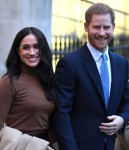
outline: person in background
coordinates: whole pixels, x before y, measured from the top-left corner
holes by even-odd
[[[123,132],[118,132],[120,131],[117,132],[117,136],[115,144],[115,150],[129,150],[129,121],[128,123],[124,129],[123,128]]]
[[[49,140],[48,136],[48,132],[51,125],[51,120],[55,107],[54,75],[52,65],[52,54],[46,39],[43,33],[38,29],[34,27],[26,27],[17,33],[6,61],[7,72],[2,78],[0,82],[0,131],[4,126],[4,122],[8,126],[20,130],[24,134],[28,134],[28,135],[37,137],[45,140]]]
[[[85,14],[85,19],[84,28],[88,35],[88,41],[84,45],[74,52],[68,54],[58,62],[56,69],[56,87],[57,101],[56,99],[57,109],[54,119],[55,129],[57,136],[60,150],[114,150],[115,137],[115,133],[123,128],[127,123],[129,119],[129,65],[127,59],[121,56],[110,51],[109,46],[108,46],[113,37],[113,34],[115,26],[115,15],[113,9],[107,5],[102,3],[98,3],[91,5],[87,10]]]

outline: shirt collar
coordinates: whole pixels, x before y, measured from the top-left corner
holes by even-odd
[[[91,53],[95,61],[95,62],[99,61],[100,58],[102,54],[103,53],[99,51],[92,46],[91,46],[89,42],[88,41],[87,46],[89,49],[89,50]],[[109,59],[108,50],[108,45],[105,52],[104,52],[107,56],[108,60]]]

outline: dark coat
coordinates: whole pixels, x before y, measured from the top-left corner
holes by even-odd
[[[111,88],[109,104],[107,110],[104,101],[104,96],[100,76],[95,62],[86,44],[76,51],[72,53],[67,55],[59,61],[56,71],[56,78],[57,84],[56,88],[57,98],[57,110],[55,118],[55,129],[57,134],[60,150],[104,150],[105,140],[106,139],[107,146],[108,150],[114,150],[114,145],[115,135],[111,136],[108,136],[101,132],[100,133],[99,127],[102,122],[107,122],[106,117],[112,115],[117,115],[122,116],[126,124],[129,119],[129,68],[127,59],[119,55],[109,51],[109,55],[111,64],[111,75],[112,77]]]

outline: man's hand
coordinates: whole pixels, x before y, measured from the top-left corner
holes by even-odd
[[[109,116],[106,118],[112,122],[108,123],[101,123],[101,125],[99,127],[100,131],[103,132],[108,135],[112,135],[118,131],[124,123],[124,119],[122,117],[115,115],[111,115],[113,116]]]

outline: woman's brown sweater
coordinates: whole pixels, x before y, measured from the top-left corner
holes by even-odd
[[[6,123],[6,125],[11,127],[16,128],[22,131],[34,131],[48,129],[49,123],[49,118],[51,115],[55,106],[53,101],[48,101],[45,96],[44,91],[40,83],[34,75],[23,72],[22,72],[19,78],[13,78],[13,85],[10,84],[10,80],[6,75],[0,82],[0,129],[2,128],[4,123]]]

